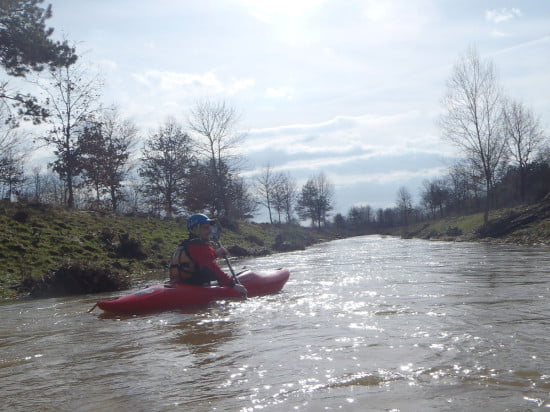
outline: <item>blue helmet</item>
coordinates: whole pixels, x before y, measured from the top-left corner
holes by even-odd
[[[193,227],[194,227],[199,224],[208,223],[212,224],[216,222],[215,220],[211,219],[209,219],[206,215],[202,214],[194,214],[187,219],[187,229],[191,231]]]

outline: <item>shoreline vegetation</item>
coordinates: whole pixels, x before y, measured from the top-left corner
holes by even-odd
[[[71,210],[37,203],[12,203],[2,200],[0,207],[0,302],[25,297],[45,297],[125,290],[156,272],[168,272],[167,264],[174,250],[187,236],[186,219],[162,219],[139,215],[120,215],[104,211]],[[232,257],[261,256],[283,251],[302,250],[315,243],[336,238],[336,234],[330,230],[320,230],[285,224],[278,225],[260,224],[241,221],[223,225],[222,240]]]
[[[407,238],[415,238],[450,241],[473,241],[533,245],[550,245],[550,193],[541,202],[529,205],[524,205],[511,208],[497,209],[490,212],[488,222],[484,224],[483,213],[445,218],[431,221],[423,222],[400,229],[390,234]]]
[[[167,272],[167,263],[173,250],[187,235],[184,219],[161,219],[143,216],[125,216],[99,211],[68,210],[41,204],[1,202],[0,207],[0,223],[3,229],[0,235],[0,301],[9,301],[24,297],[45,297],[124,290],[130,288],[153,272]],[[544,200],[537,204],[493,211],[487,224],[483,225],[483,214],[445,218],[380,233],[400,237],[452,241],[485,241],[550,246],[550,194]],[[260,256],[280,252],[303,249],[315,243],[368,233],[344,232],[335,228],[317,229],[285,224],[278,225],[239,222],[224,226],[222,238],[233,257]]]

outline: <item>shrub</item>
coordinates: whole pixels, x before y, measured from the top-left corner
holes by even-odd
[[[118,257],[138,259],[145,259],[147,256],[141,244],[138,240],[133,239],[129,237],[129,234],[123,234],[119,236],[120,243],[116,250],[117,255]]]
[[[24,210],[18,210],[13,216],[13,220],[14,220],[21,223],[25,223],[28,219],[30,215],[28,211]]]
[[[20,290],[26,291],[33,297],[49,297],[80,294],[94,293],[123,290],[129,288],[131,284],[128,276],[114,270],[110,267],[93,264],[86,262],[66,262],[55,270],[37,279],[27,276],[22,280]]]

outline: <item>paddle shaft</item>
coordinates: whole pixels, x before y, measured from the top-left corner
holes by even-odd
[[[218,245],[219,247],[225,249],[226,251],[228,250],[223,247],[223,245],[220,240],[221,231],[221,227],[217,221],[215,232],[213,234],[214,236],[210,238],[215,241]],[[239,280],[236,275],[232,266],[226,254],[224,254],[224,258],[230,270],[234,282],[239,285],[242,286],[241,282]],[[246,299],[247,295],[245,291],[242,296]]]
[[[229,268],[232,275],[233,279],[236,283],[241,284],[238,278],[237,278],[233,268],[227,256],[225,254],[224,258]],[[218,238],[216,241],[220,248],[224,248],[220,240]]]

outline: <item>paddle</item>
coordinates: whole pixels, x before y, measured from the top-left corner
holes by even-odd
[[[220,239],[221,231],[221,226],[218,221],[211,227],[211,232],[210,239],[217,243],[218,247],[225,249]],[[228,255],[224,255],[225,262],[226,262],[230,270],[233,279],[236,284],[242,285],[237,277],[233,268],[227,256]],[[242,298],[248,298],[245,293]]]

